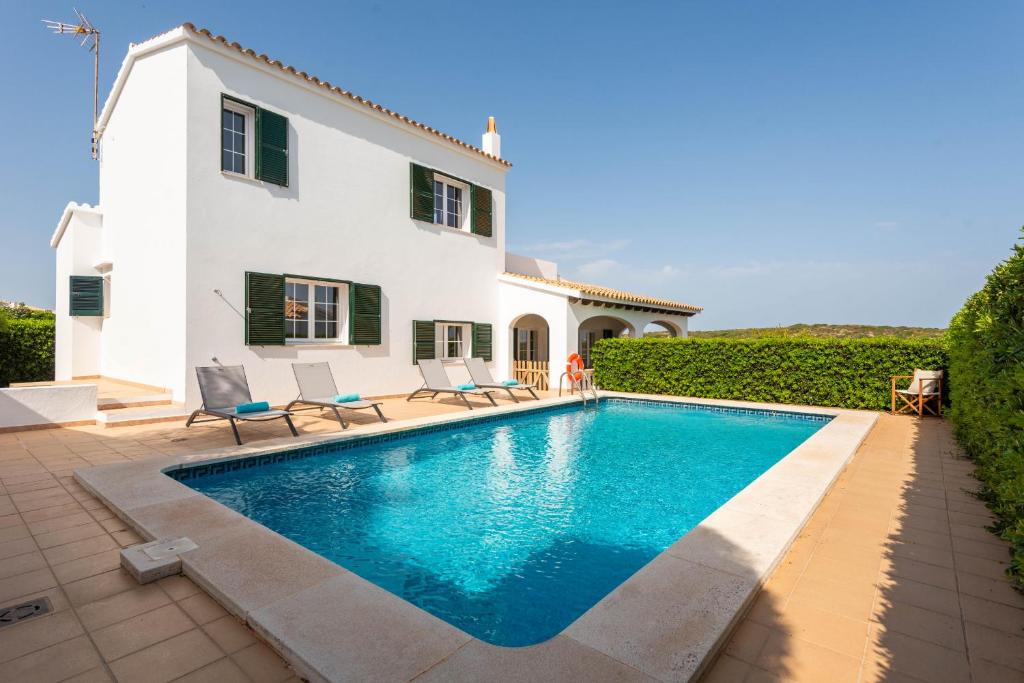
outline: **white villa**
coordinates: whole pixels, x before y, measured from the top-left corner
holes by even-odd
[[[440,358],[459,366],[463,356],[484,357],[496,378],[516,377],[556,388],[567,354],[579,351],[589,363],[590,346],[601,337],[642,334],[646,325],[658,323],[673,336],[686,336],[688,320],[699,307],[561,279],[555,263],[506,253],[505,177],[512,165],[500,156],[500,138],[491,119],[480,149],[320,79],[187,24],[129,48],[96,127],[100,143],[99,206],[67,204],[51,241],[57,260],[56,380],[101,376],[163,388],[188,409],[200,405],[195,366],[243,364],[255,396],[281,405],[296,397],[291,362],[329,361],[339,386],[370,396],[407,394],[421,385],[417,359]]]

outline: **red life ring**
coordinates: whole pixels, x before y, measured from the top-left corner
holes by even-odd
[[[583,379],[583,371],[585,367],[583,358],[577,353],[572,353],[567,359],[566,373],[572,380],[578,382]]]

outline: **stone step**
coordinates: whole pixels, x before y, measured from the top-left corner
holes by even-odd
[[[151,405],[96,411],[96,424],[105,428],[165,422],[179,421],[183,423],[191,413],[181,403],[171,403],[160,405]]]
[[[97,398],[97,410],[104,411],[153,406],[165,406],[173,404],[171,393],[155,393],[151,394],[147,394],[107,397]]]

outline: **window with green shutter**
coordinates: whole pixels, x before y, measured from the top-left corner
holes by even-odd
[[[477,185],[471,185],[472,210],[471,223],[471,231],[476,234],[488,237],[492,236],[492,222],[493,218],[492,203],[492,195],[491,190]]]
[[[251,272],[245,272],[245,344],[250,345],[283,345],[285,341],[285,277],[281,275]]]
[[[234,174],[288,187],[288,119],[281,115],[228,95],[221,94],[221,170],[229,174]]]
[[[435,198],[434,193],[434,170],[411,162],[410,167],[410,210],[412,219],[433,223]]]
[[[380,286],[357,283],[351,283],[349,287],[349,338],[350,344],[357,345],[381,345],[381,305],[382,301],[381,290]]]
[[[435,322],[431,320],[429,321],[413,321],[413,351],[412,355],[413,363],[417,364],[420,360],[435,359]]]
[[[102,316],[104,312],[103,295],[103,276],[70,276],[70,293],[69,310],[71,316]]]
[[[493,344],[492,329],[492,325],[488,323],[472,323],[472,356],[483,359],[488,362],[492,360],[492,350]]]
[[[257,107],[256,114],[256,133],[257,137],[256,160],[256,177],[260,180],[286,187],[288,186],[288,119],[282,115]]]

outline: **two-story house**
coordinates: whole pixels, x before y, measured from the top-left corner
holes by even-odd
[[[484,357],[497,377],[518,375],[557,383],[567,353],[583,352],[599,337],[639,333],[656,320],[674,335],[686,335],[687,320],[701,308],[559,279],[555,264],[505,253],[505,177],[512,165],[500,156],[500,139],[491,120],[480,149],[297,69],[187,24],[130,47],[96,125],[100,146],[99,205],[68,204],[51,241],[57,260],[57,380],[99,375],[165,388],[190,409],[200,403],[193,367],[214,364],[244,364],[255,395],[282,404],[297,394],[290,363],[328,361],[343,388],[371,396],[409,393],[420,384],[417,359]]]

